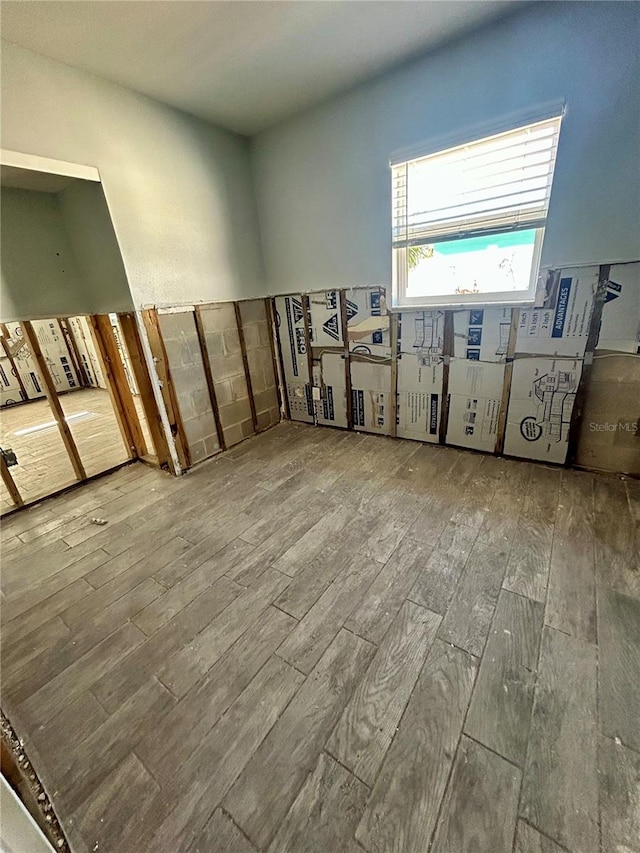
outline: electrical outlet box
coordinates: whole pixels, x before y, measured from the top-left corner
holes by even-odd
[[[317,386],[312,386],[312,397],[314,401],[320,401],[321,399],[321,388]]]

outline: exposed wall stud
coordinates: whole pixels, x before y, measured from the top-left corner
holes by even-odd
[[[446,444],[446,437],[448,421],[449,403],[449,392],[448,388],[449,384],[450,360],[454,352],[454,334],[453,311],[445,311],[443,337],[443,354],[444,358],[443,369],[442,402],[439,429],[439,443],[443,445]]]
[[[306,354],[309,377],[307,406],[311,406],[311,410],[310,414],[312,415],[314,424],[317,425],[317,420],[315,404],[313,401],[313,394],[312,389],[314,384],[313,371],[313,357],[311,335],[309,322],[310,314],[310,302],[307,294],[302,294],[302,301],[303,320]]]
[[[59,318],[59,322],[62,334],[66,342],[74,363],[74,367],[78,376],[80,383],[85,387],[90,387],[90,381],[81,358],[74,332],[68,317]]]
[[[218,407],[217,399],[210,361],[204,326],[202,321],[201,310],[199,306],[195,306],[194,311],[195,322],[199,344],[201,352],[205,377],[219,440],[221,451],[226,450],[226,444]],[[251,392],[249,389],[250,396],[252,400]]]
[[[276,351],[276,347],[274,341],[274,327],[275,323],[272,304],[273,300],[269,298],[264,299],[265,310],[269,331],[269,340],[272,358],[275,383],[280,414],[283,412],[283,389],[281,388],[278,359],[278,355]]]
[[[190,468],[191,463],[189,449],[176,395],[171,376],[168,359],[161,332],[156,309],[147,309],[140,312],[147,335],[161,388],[162,395],[177,453],[180,466],[184,469]]]
[[[68,425],[50,374],[40,347],[39,341],[30,321],[23,321],[21,325],[23,336],[29,346],[37,368],[45,395],[49,403],[75,474],[78,480],[86,479],[86,472],[79,455],[77,447]]]
[[[390,316],[390,335],[391,357],[391,380],[390,384],[391,390],[390,423],[390,437],[397,438],[397,422],[398,400],[397,384],[398,376],[398,314],[391,313]]]
[[[588,383],[592,371],[593,361],[593,355],[597,345],[605,300],[611,265],[605,264],[599,266],[599,277],[597,289],[594,299],[581,374],[577,390],[568,433],[568,446],[565,467],[570,467],[575,461],[581,420],[586,399]]]
[[[24,502],[17,486],[11,475],[7,464],[4,455],[0,453],[0,464],[2,479],[9,493],[14,504],[18,507],[23,506]]]
[[[115,416],[125,444],[132,459],[146,455],[147,450],[137,413],[111,323],[108,315],[91,315],[89,319],[91,329],[112,404]]]
[[[275,339],[277,351],[277,359],[276,363],[277,371],[277,382],[282,404],[281,412],[287,420],[291,419],[289,400],[285,383],[282,353],[279,325],[277,318],[277,311],[275,307],[275,299],[270,297],[267,301],[272,324],[272,335],[275,335]]]
[[[496,442],[494,450],[496,454],[501,455],[504,449],[507,415],[511,388],[513,368],[513,364],[519,320],[519,309],[513,307],[512,311],[507,348],[503,390],[500,407],[497,429]]]
[[[158,465],[162,466],[168,463],[170,455],[160,415],[152,386],[136,321],[135,315],[129,313],[117,314],[120,326],[132,369],[149,430],[153,442]]]
[[[353,406],[351,382],[350,359],[350,354],[348,338],[348,323],[346,291],[342,288],[339,293],[341,324],[342,334],[344,349],[345,375],[346,411],[347,423],[347,429],[353,430]]]

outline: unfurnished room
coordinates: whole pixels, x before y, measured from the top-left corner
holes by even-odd
[[[487,0],[1,0],[0,297],[0,746],[0,852],[11,853],[640,853],[640,2]]]

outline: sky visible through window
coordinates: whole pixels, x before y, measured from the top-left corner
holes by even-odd
[[[412,297],[527,290],[529,286],[535,245],[536,229],[525,230],[435,243],[431,245],[432,252],[429,257],[421,257],[416,266],[408,271],[407,297]]]

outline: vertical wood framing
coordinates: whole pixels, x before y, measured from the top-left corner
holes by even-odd
[[[342,335],[344,347],[345,389],[346,397],[346,405],[347,427],[349,430],[353,430],[353,404],[351,384],[350,359],[350,354],[348,338],[348,322],[346,298],[346,291],[342,288],[339,292],[340,308]]]
[[[255,433],[259,432],[258,427],[257,415],[253,393],[250,374],[243,327],[239,303],[233,301],[237,329],[240,343],[242,359],[243,363],[251,413],[254,431]]]
[[[168,359],[161,332],[156,309],[146,309],[141,312],[143,322],[154,361],[163,399],[167,413],[171,432],[173,436],[180,466],[184,469],[191,467],[191,460],[185,431],[176,395],[171,376]]]
[[[264,298],[265,311],[269,330],[269,340],[272,358],[275,382],[280,415],[285,411],[283,400],[283,390],[280,380],[280,374],[279,351],[277,354],[274,336],[277,334],[273,310],[273,300],[270,298]]]
[[[277,311],[275,307],[275,299],[270,297],[269,301],[272,318],[272,332],[275,336],[278,357],[277,362],[278,371],[277,378],[279,388],[283,403],[282,413],[287,420],[291,420],[290,406],[285,381],[279,323],[277,319]]]
[[[59,319],[61,331],[71,355],[75,369],[81,384],[85,387],[90,387],[91,384],[85,368],[81,358],[79,349],[72,326],[68,317],[63,317]]]
[[[449,383],[450,361],[454,351],[454,336],[453,311],[445,311],[443,339],[443,354],[444,358],[443,369],[442,403],[439,430],[439,443],[442,445],[446,444],[446,438],[448,421],[449,405]]]
[[[7,464],[4,455],[0,452],[0,464],[2,479],[9,493],[14,504],[18,507],[23,506],[24,502],[17,486],[11,475]]]
[[[393,439],[397,437],[397,423],[398,401],[397,383],[398,375],[398,315],[392,313],[390,316],[390,334],[391,356],[391,396],[390,419],[390,435]]]
[[[503,452],[505,439],[507,415],[511,388],[516,340],[520,314],[518,308],[513,308],[512,312],[507,349],[505,371],[502,396],[497,429],[496,443],[493,451],[500,456]]]
[[[592,371],[594,352],[597,345],[600,329],[603,307],[605,303],[607,283],[609,278],[611,265],[605,264],[599,266],[599,277],[597,289],[594,299],[593,308],[587,338],[581,375],[577,390],[569,428],[567,454],[564,467],[569,467],[574,464],[577,453],[577,444],[590,375]]]
[[[132,369],[149,430],[153,442],[158,465],[162,466],[168,463],[170,454],[162,424],[160,413],[156,401],[136,321],[135,315],[127,313],[117,315]]]
[[[314,379],[313,378],[313,358],[311,336],[309,323],[310,313],[310,304],[308,294],[302,294],[302,300],[303,322],[308,371],[309,375],[308,392],[310,394],[306,405],[311,406],[311,414],[313,418],[314,425],[317,425],[317,418],[315,404],[313,396]]]
[[[117,422],[131,459],[147,455],[147,450],[134,402],[111,323],[108,315],[91,315],[89,319],[94,340]]]
[[[200,306],[195,306],[194,311],[194,316],[198,339],[202,357],[204,371],[210,400],[221,450],[226,450],[226,444],[218,407],[216,391],[210,363],[205,331],[202,320],[201,311]],[[249,385],[248,387],[251,403],[253,399]],[[245,363],[245,374],[247,371],[247,366]],[[252,406],[252,416],[254,411]]]
[[[22,329],[23,335],[29,346],[37,368],[45,395],[49,403],[75,474],[78,480],[84,480],[87,476],[76,445],[66,420],[52,379],[43,356],[37,336],[30,321],[25,321],[20,324]]]

